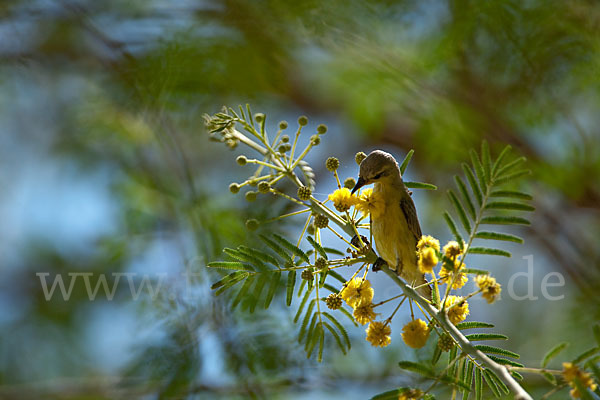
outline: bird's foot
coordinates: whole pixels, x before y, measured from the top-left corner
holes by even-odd
[[[377,272],[381,270],[382,266],[387,265],[386,261],[383,258],[379,257],[378,257],[376,261],[374,263],[372,269],[373,272]]]

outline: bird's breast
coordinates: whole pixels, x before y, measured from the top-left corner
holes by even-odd
[[[378,255],[384,259],[393,270],[396,266],[416,263],[415,248],[416,244],[413,236],[408,227],[406,219],[400,205],[401,198],[399,193],[395,193],[376,183],[374,190],[380,193],[384,203],[383,212],[376,218],[372,218],[372,231]]]

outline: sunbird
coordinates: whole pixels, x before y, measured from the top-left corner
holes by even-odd
[[[359,169],[359,177],[352,191],[352,195],[363,186],[374,183],[373,194],[384,203],[383,211],[377,216],[372,216],[371,229],[378,254],[387,264],[393,270],[409,284],[419,287],[419,292],[428,298],[431,298],[431,289],[422,273],[418,270],[417,257],[417,243],[421,239],[422,233],[414,203],[409,192],[402,179],[400,168],[394,157],[389,153],[379,150],[374,150],[361,163]]]

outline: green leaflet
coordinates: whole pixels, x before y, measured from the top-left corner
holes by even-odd
[[[321,314],[323,315],[331,321],[340,332],[341,333],[344,340],[348,349],[348,351],[351,347],[351,343],[348,334],[346,330],[340,322],[332,315],[327,312],[323,311]]]
[[[311,290],[307,290],[302,300],[295,316],[293,320],[294,323],[297,323],[299,318],[301,317],[305,305],[312,292]],[[311,304],[311,308],[313,305],[315,304]]]
[[[488,357],[493,360],[499,364],[503,365],[507,365],[515,367],[524,367],[524,365],[520,363],[510,360],[488,354]]]
[[[456,325],[456,328],[460,330],[468,329],[481,328],[493,328],[494,326],[495,325],[489,323],[483,322],[472,321],[468,321],[466,322],[462,322]]]
[[[531,225],[530,221],[526,219],[521,217],[507,216],[490,216],[482,218],[480,224],[510,225],[517,224],[524,225]]]
[[[483,352],[487,354],[495,354],[513,358],[518,359],[520,358],[520,355],[511,351],[504,349],[492,346],[486,345],[475,345],[474,347]]]
[[[491,379],[496,385],[496,386],[506,394],[510,394],[510,391],[504,382],[492,371],[488,369],[487,368],[484,372],[485,376],[491,378]]]
[[[420,182],[416,182],[406,181],[404,183],[407,188],[414,189],[416,189],[437,190],[437,186],[432,184]]]
[[[455,193],[451,189],[447,191],[448,196],[456,211],[466,232],[469,234],[471,233],[471,226],[468,218],[466,214],[465,210]]]
[[[462,243],[464,241],[463,240],[457,229],[456,225],[454,221],[448,212],[444,212],[444,217],[446,221],[449,228],[455,237],[455,238],[458,243]]]
[[[483,372],[483,376],[485,380],[486,383],[493,393],[495,397],[499,398],[501,394],[500,395],[500,390],[496,384],[495,380],[491,377],[491,372],[490,370],[486,368]]]
[[[541,366],[543,368],[545,368],[552,359],[558,355],[558,354],[569,346],[569,343],[565,342],[563,342],[556,345],[549,350],[545,355],[542,361]]]
[[[523,176],[531,174],[531,170],[523,170],[512,173],[513,174],[504,175],[496,179],[495,182],[498,186],[504,183],[513,181]]]
[[[315,303],[311,302],[303,319],[301,325],[298,337],[298,342],[301,343],[307,331],[308,325],[311,320],[311,316],[314,320],[316,313],[312,315],[312,311]]]
[[[472,148],[469,152],[470,154],[472,163],[482,191],[485,191],[488,183],[485,177],[485,174],[483,166],[476,152]]]
[[[280,271],[277,271],[273,272],[269,288],[265,299],[264,308],[267,309],[270,305],[275,294],[278,286],[281,279],[281,273]]]
[[[248,296],[249,308],[249,313],[254,313],[257,304],[259,300],[263,290],[266,284],[270,277],[268,273],[264,273],[257,277],[255,286],[253,292]]]
[[[471,334],[465,336],[470,341],[474,341],[493,340],[506,340],[509,338],[506,336],[501,334],[485,333],[479,333],[475,334]]]
[[[267,237],[263,235],[259,235],[259,236],[264,243],[274,251],[287,262],[292,263],[292,259],[286,251],[274,241]]]
[[[480,231],[475,236],[475,238],[491,240],[497,240],[513,242],[520,243],[522,244],[524,242],[522,238],[514,235],[496,232]]]
[[[474,254],[483,254],[501,256],[507,257],[511,257],[511,253],[507,251],[502,250],[493,248],[475,247],[471,247],[468,251],[469,253]]]
[[[250,265],[237,261],[217,261],[213,262],[207,263],[207,267],[212,268],[228,269],[232,270],[247,271],[255,271]]]
[[[465,376],[464,383],[467,387],[471,388],[472,383],[473,379],[473,371],[474,365],[471,361],[467,359],[467,369],[465,373]],[[463,396],[463,400],[468,400],[469,395],[471,391],[464,391]]]
[[[461,177],[457,175],[454,176],[454,177],[456,184],[460,191],[463,199],[466,205],[470,215],[473,220],[477,219],[476,218],[476,213],[475,208],[470,197],[465,184]]]
[[[250,274],[246,272],[240,271],[235,271],[222,278],[222,279],[214,283],[211,287],[211,289],[218,289],[215,295],[218,295],[228,288],[234,285],[242,280],[247,278]]]
[[[326,259],[328,259],[327,253],[323,247],[316,241],[315,241],[313,237],[309,236],[307,236],[307,239],[312,246],[313,246],[320,256]]]
[[[489,275],[489,271],[479,269],[469,268],[465,268],[463,271],[468,274],[483,275]]]
[[[513,210],[528,211],[534,211],[536,208],[530,205],[521,203],[506,201],[496,201],[494,202],[490,202],[484,207],[487,209]]]
[[[402,176],[403,176],[408,165],[411,160],[414,153],[414,150],[411,149],[407,154],[404,159],[400,165],[400,171]]]
[[[492,197],[507,197],[520,199],[525,200],[531,200],[534,198],[530,195],[522,192],[517,191],[503,190],[497,190],[499,191],[494,191],[489,195]]]
[[[482,400],[482,378],[481,369],[476,367],[475,372],[475,389],[476,399],[478,400]]]
[[[400,368],[413,372],[417,373],[426,377],[431,377],[435,375],[433,370],[430,368],[422,364],[410,361],[401,361],[397,364],[399,364]]]
[[[249,275],[245,280],[243,285],[234,299],[231,307],[234,308],[237,306],[244,297],[249,288],[252,284],[254,280],[254,275]]]
[[[506,164],[499,168],[498,168],[497,172],[494,176],[500,177],[509,172],[511,169],[525,161],[527,159],[524,157],[520,157]]]
[[[291,305],[296,278],[296,270],[292,270],[288,272],[286,297],[286,305],[289,306]]]
[[[260,250],[252,248],[245,246],[238,246],[238,250],[242,252],[252,256],[262,261],[262,262],[269,263],[276,267],[280,267],[279,261],[274,257],[272,255]]]
[[[328,322],[324,321],[323,324],[330,332],[334,338],[338,346],[344,355],[348,354],[338,334],[335,330]]]
[[[333,248],[327,247],[323,247],[323,248],[327,253],[332,254],[343,256],[346,254],[341,251]]]
[[[481,161],[486,182],[490,182],[491,180],[491,168],[492,168],[490,152],[489,146],[486,140],[483,140],[481,146],[481,151],[482,159]]]
[[[492,170],[492,175],[496,176],[496,173],[500,167],[504,158],[508,153],[511,149],[511,145],[507,145],[501,152],[500,154],[494,163]]]
[[[477,201],[480,206],[483,204],[483,200],[482,193],[478,185],[473,172],[469,165],[463,162],[462,167],[466,177],[469,182],[471,189]]]
[[[272,234],[273,238],[282,246],[300,258],[305,262],[310,265],[310,261],[308,257],[304,251],[303,251],[298,247],[283,237],[277,234]]]
[[[600,352],[600,348],[599,347],[595,347],[585,351],[575,358],[572,362],[576,364],[580,363],[590,357]]]

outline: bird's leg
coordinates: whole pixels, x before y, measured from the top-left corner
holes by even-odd
[[[373,272],[377,272],[381,270],[382,266],[387,265],[386,261],[383,258],[379,257],[378,257],[374,263],[372,269]]]

